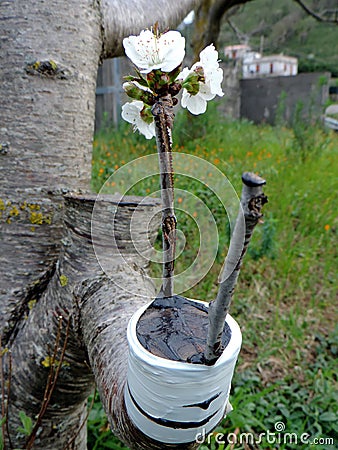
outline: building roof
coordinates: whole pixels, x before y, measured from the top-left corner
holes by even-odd
[[[232,50],[247,49],[251,49],[251,47],[249,45],[245,44],[237,44],[233,45],[229,45],[224,47],[225,50]]]
[[[244,63],[250,63],[255,62],[259,63],[264,62],[278,61],[287,62],[291,62],[296,64],[298,61],[298,59],[294,57],[284,55],[280,54],[277,54],[273,55],[263,56],[259,58],[258,58],[253,61],[252,60],[248,61],[244,61]]]

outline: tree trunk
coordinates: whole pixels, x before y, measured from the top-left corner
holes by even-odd
[[[50,404],[42,421],[35,443],[37,447],[55,450],[55,439],[61,449],[74,437],[83,420],[86,399],[94,387],[94,379],[87,354],[95,356],[90,359],[93,368],[99,367],[102,379],[111,388],[110,377],[115,377],[126,354],[123,343],[126,322],[134,310],[152,297],[154,293],[141,265],[137,266],[134,262],[135,258],[130,249],[134,247],[132,237],[124,232],[130,227],[132,217],[133,238],[139,242],[144,238],[142,225],[158,208],[159,202],[155,199],[139,205],[141,198],[128,198],[119,203],[120,198],[108,196],[98,199],[95,214],[99,214],[100,224],[93,235],[98,247],[100,238],[105,239],[112,220],[111,210],[119,205],[116,220],[121,231],[115,235],[121,246],[118,252],[111,253],[110,265],[107,269],[112,279],[107,278],[97,260],[91,236],[92,214],[96,196],[67,195],[65,205],[65,234],[62,240],[61,254],[54,274],[45,291],[37,303],[32,307],[24,324],[18,331],[11,348],[13,368],[9,406],[10,430],[13,436],[19,424],[19,411],[24,411],[34,419],[39,413],[50,368],[51,355],[61,322],[60,349],[67,338],[65,353],[61,363],[61,351],[57,350],[56,367],[62,364]],[[107,294],[107,302],[97,301],[88,308],[89,300],[98,286]],[[82,448],[84,440],[83,431],[74,442],[75,448]],[[154,241],[157,229],[156,222],[152,222],[154,228],[148,230],[150,240]],[[112,326],[113,331],[109,340],[101,339]],[[112,358],[111,352],[106,352],[107,345],[120,357]],[[83,341],[88,329],[93,335],[92,339]],[[13,439],[16,446],[24,444],[24,439]],[[130,299],[130,291],[136,291],[140,294]],[[101,336],[100,347],[96,345],[97,336]],[[107,395],[98,383],[103,398]],[[85,286],[86,295],[78,296]]]
[[[195,18],[192,42],[194,61],[198,61],[200,52],[208,45],[213,44],[217,47],[221,24],[224,15],[233,7],[250,1],[252,0],[202,0],[195,10]]]
[[[116,56],[120,56],[124,53],[122,45],[122,37],[137,33],[142,29],[149,28],[158,22],[160,32],[174,28],[183,20],[186,15],[201,3],[201,0],[158,0],[150,2],[147,0],[127,0],[123,1],[113,0],[102,0],[103,26],[103,56],[107,58]],[[127,11],[128,17],[125,16]]]
[[[2,222],[1,265],[3,269],[0,284],[1,327],[7,326],[7,337],[13,332],[15,317],[25,310],[27,301],[37,298],[44,289],[48,275],[53,269],[58,258],[62,226],[63,207],[62,194],[69,190],[76,191],[88,189],[90,180],[96,76],[101,46],[100,37],[100,13],[98,7],[85,0],[73,1],[54,0],[52,9],[50,2],[30,1],[1,2],[2,31],[2,60],[6,62],[1,71],[0,95],[2,100],[1,117],[1,142],[8,142],[8,153],[1,155],[1,170],[4,175],[1,188]],[[71,36],[78,32],[77,39]]]
[[[4,365],[2,383],[2,411],[6,410],[7,395],[10,387],[7,424],[13,446],[23,446],[26,438],[18,436],[19,412],[24,411],[35,422],[38,413],[35,442],[31,439],[27,445],[56,450],[64,448],[86,449],[85,409],[86,399],[94,384],[92,364],[95,376],[102,380],[102,385],[109,385],[108,374],[99,362],[102,353],[108,344],[117,349],[116,360],[112,361],[106,356],[101,362],[112,370],[119,372],[126,357],[124,344],[126,323],[137,304],[143,304],[153,292],[142,269],[143,260],[134,254],[133,263],[112,262],[118,285],[104,276],[93,251],[90,235],[91,214],[95,198],[88,195],[91,173],[91,156],[94,125],[96,76],[100,57],[120,55],[122,38],[160,19],[162,26],[179,22],[197,3],[193,0],[167,3],[162,0],[149,4],[146,0],[137,2],[137,8],[132,8],[130,2],[87,0],[32,0],[28,2],[4,0],[0,5],[1,40],[0,51],[2,66],[0,77],[0,161],[2,177],[0,200],[1,239],[0,246],[0,312],[1,346],[11,351],[12,369],[8,355],[0,356]],[[102,311],[97,304],[85,313],[78,307],[84,304],[81,296],[74,297],[74,290],[79,292],[99,283],[100,291],[108,289],[111,308]],[[114,342],[99,341],[102,348],[91,349],[94,341],[83,340],[87,328],[96,316],[100,316],[103,330],[109,322],[115,324],[113,330]],[[108,199],[100,204],[105,212],[102,226],[108,226],[111,219],[108,211],[116,200]],[[120,223],[128,227],[130,213],[138,202],[126,203]],[[143,292],[144,296],[130,299],[126,285]],[[142,219],[152,213],[155,204],[147,204],[140,212]],[[120,384],[125,374],[114,375]],[[64,202],[64,194],[73,193]],[[102,396],[106,392],[99,386]],[[100,335],[101,327],[95,331]]]

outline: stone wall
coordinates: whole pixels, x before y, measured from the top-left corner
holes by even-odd
[[[255,123],[266,122],[270,124],[274,124],[278,121],[291,124],[297,105],[302,104],[302,116],[305,118],[320,119],[323,113],[326,101],[328,100],[330,75],[329,73],[302,73],[296,76],[284,77],[286,76],[245,80],[240,80],[240,90],[241,94],[240,107],[240,117],[249,119]]]

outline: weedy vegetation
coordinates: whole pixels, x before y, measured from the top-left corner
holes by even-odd
[[[304,126],[298,118],[293,127],[257,125],[244,121],[229,121],[219,115],[216,106],[209,104],[207,114],[192,119],[183,111],[176,117],[174,131],[174,151],[193,154],[209,161],[221,170],[240,194],[242,171],[254,171],[267,180],[265,190],[270,202],[265,207],[264,222],[257,227],[244,263],[230,312],[240,324],[243,336],[243,345],[233,381],[231,401],[234,408],[213,435],[208,437],[200,449],[308,449],[327,450],[336,448],[338,442],[337,399],[337,373],[335,369],[337,354],[337,338],[335,288],[335,267],[337,222],[335,205],[337,165],[338,135],[324,130],[318,125]],[[94,144],[92,188],[96,191],[120,167],[135,158],[156,152],[155,140],[145,141],[144,137],[132,133],[129,125],[123,124],[117,129],[107,129],[97,134]],[[188,297],[212,301],[217,291],[217,279],[229,243],[229,228],[224,210],[205,184],[178,175],[175,180],[175,186],[192,192],[208,205],[217,223],[224,231],[219,238],[219,250],[214,264],[201,282],[184,294]],[[111,433],[98,398],[96,398],[88,420],[88,449],[126,449]],[[185,247],[177,262],[177,272],[189,265],[198,252],[199,240],[198,231],[193,219],[178,211],[178,225],[186,237]],[[159,189],[159,180],[154,176],[137,185],[131,193],[146,195]],[[250,443],[239,441],[242,433],[252,433],[257,441]],[[283,442],[285,433],[294,433],[298,438],[298,442]],[[274,442],[265,435],[258,445],[258,436],[269,431],[276,434]],[[277,434],[275,423],[283,422],[284,430]],[[299,442],[303,433],[310,435],[308,443]],[[176,197],[176,205],[183,207],[183,199]],[[153,264],[151,270],[160,273],[160,269]]]

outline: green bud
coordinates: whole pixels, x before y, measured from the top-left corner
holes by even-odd
[[[138,100],[140,100],[149,105],[153,104],[154,102],[154,97],[152,93],[148,91],[144,90],[140,87],[134,82],[127,82],[123,84],[123,88],[127,95],[131,98]]]
[[[140,99],[139,98],[141,92],[141,89],[136,86],[135,85],[133,82],[127,82],[123,84],[123,88],[127,95],[132,98],[136,99]]]
[[[156,82],[158,77],[157,73],[155,72],[158,72],[154,70],[148,73],[147,74],[147,81],[149,88],[153,91],[155,91]]]
[[[160,94],[168,90],[171,82],[171,78],[169,74],[158,69],[152,71],[147,74],[147,79],[148,85],[151,90],[157,94]]]
[[[196,73],[199,77],[199,81],[200,81],[204,82],[205,80],[204,71],[202,66],[198,66],[194,69],[194,73]]]
[[[158,82],[158,86],[161,87],[168,85],[170,85],[169,84],[171,80],[169,74],[165,72],[162,72],[159,78]]]
[[[124,76],[123,78],[127,81],[132,82],[136,82],[142,86],[147,87],[148,87],[148,85],[147,81],[137,68],[135,68],[135,69],[137,76],[137,77],[130,75]]]
[[[196,95],[199,91],[199,83],[200,77],[197,73],[193,72],[192,73],[191,72],[183,82],[182,85],[183,89],[184,88],[192,95]]]
[[[170,83],[174,83],[181,71],[182,67],[182,65],[179,65],[179,66],[168,74],[170,78]]]
[[[169,88],[169,92],[172,96],[173,97],[177,95],[180,91],[182,87],[180,82],[179,81],[173,82],[175,83],[170,84]]]
[[[153,122],[154,118],[154,117],[151,111],[151,107],[147,105],[145,105],[142,110],[141,109],[140,115],[144,121],[148,124],[150,124]]]

